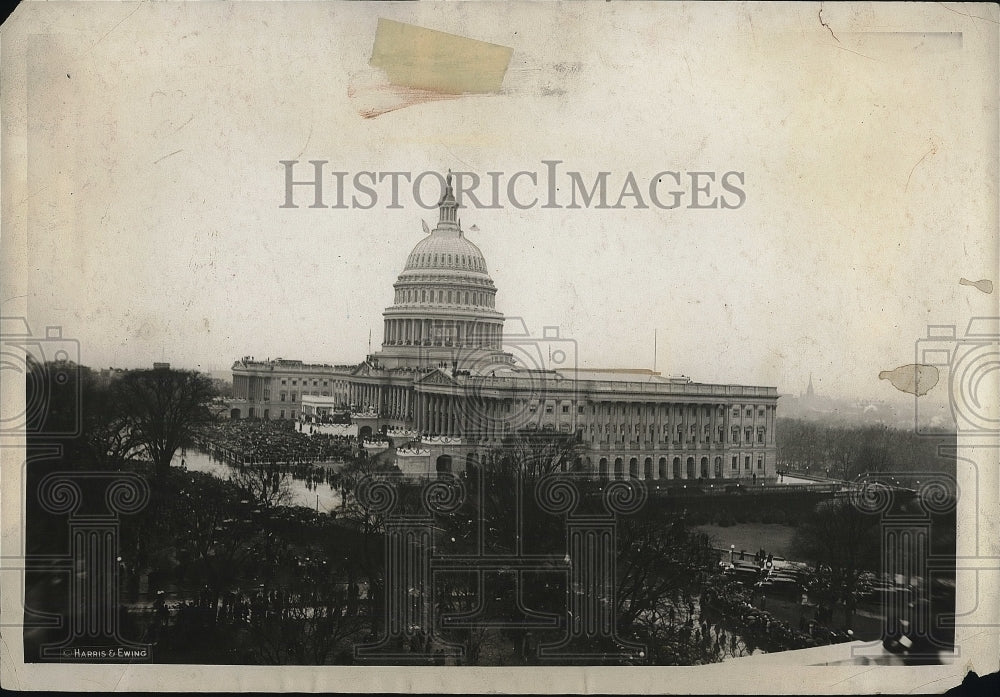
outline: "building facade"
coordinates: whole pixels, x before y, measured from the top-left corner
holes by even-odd
[[[337,366],[325,364],[307,364],[299,360],[278,359],[259,361],[247,356],[235,362],[232,367],[233,381],[233,397],[230,401],[230,418],[293,419],[298,419],[302,412],[301,399],[307,395],[341,398],[341,403],[346,403],[350,373],[354,366]]]
[[[485,454],[515,432],[548,431],[573,436],[580,446],[579,466],[599,478],[639,477],[652,480],[758,480],[774,478],[776,387],[694,383],[686,378],[670,378],[649,370],[544,369],[504,351],[504,316],[495,308],[496,289],[483,256],[461,229],[449,174],[436,227],[413,248],[394,286],[393,302],[385,311],[382,349],[355,366],[306,365],[299,361],[238,361],[233,365],[234,395],[232,417],[302,418],[302,400],[350,409],[362,436],[381,430],[393,435],[397,463],[405,473],[420,475],[477,465]],[[310,407],[308,419],[318,411]]]

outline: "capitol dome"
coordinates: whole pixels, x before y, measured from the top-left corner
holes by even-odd
[[[407,260],[405,270],[416,269],[432,269],[472,271],[487,274],[486,262],[479,248],[465,237],[460,228],[454,230],[438,228],[414,247]]]
[[[503,315],[495,309],[496,288],[482,253],[474,243],[466,238],[457,217],[458,205],[453,192],[450,172],[439,207],[439,220],[433,231],[424,225],[427,235],[414,246],[395,284],[394,302],[384,312],[385,330],[381,356],[386,365],[418,367],[426,365],[431,357],[439,361],[458,350],[500,351],[502,339]]]

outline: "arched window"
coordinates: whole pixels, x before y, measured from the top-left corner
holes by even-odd
[[[607,458],[601,458],[599,462],[599,476],[602,481],[607,481],[609,476],[608,466],[608,462]]]
[[[673,470],[672,475],[674,479],[681,478],[681,461],[679,457],[674,457],[672,463],[672,468]]]
[[[630,459],[629,468],[629,478],[639,478],[639,467],[637,458],[634,457]]]
[[[665,457],[661,457],[658,462],[658,479],[667,479],[667,462]]]
[[[647,457],[644,462],[644,470],[643,475],[645,479],[649,480],[653,479],[653,463],[651,458]]]
[[[614,468],[614,475],[615,479],[624,479],[624,466],[623,459],[619,457],[615,459]]]

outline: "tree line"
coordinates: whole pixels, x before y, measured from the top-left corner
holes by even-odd
[[[779,470],[806,472],[846,480],[852,480],[865,473],[910,473],[931,472],[953,474],[955,466],[954,451],[956,437],[954,433],[942,433],[929,436],[881,425],[845,426],[796,419],[778,418],[776,425],[777,461]]]

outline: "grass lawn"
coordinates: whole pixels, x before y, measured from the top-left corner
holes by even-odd
[[[744,523],[724,527],[709,524],[695,526],[696,530],[709,534],[716,540],[717,546],[724,548],[735,545],[737,555],[742,548],[751,556],[762,547],[768,553],[781,557],[787,558],[790,553],[791,541],[795,531],[794,527],[782,524]]]

